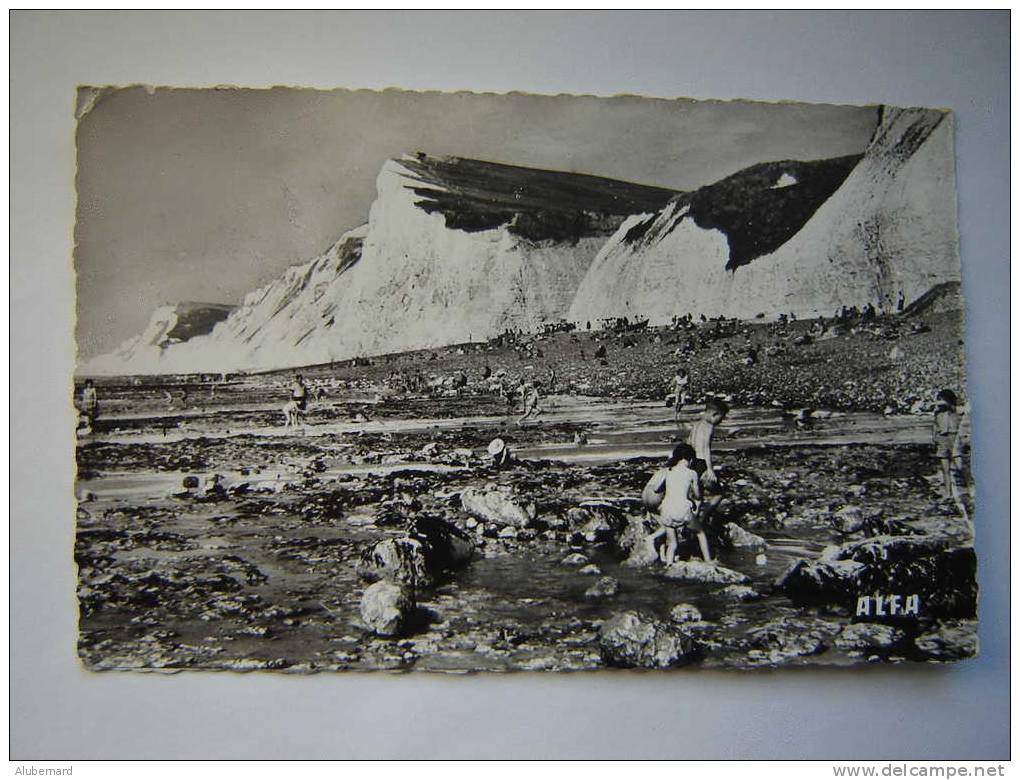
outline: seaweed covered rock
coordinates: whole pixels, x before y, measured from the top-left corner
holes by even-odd
[[[646,668],[663,668],[688,664],[699,658],[699,647],[695,640],[680,628],[633,611],[629,611],[614,615],[603,623],[599,631],[599,646],[602,659],[607,665]]]
[[[973,657],[978,654],[978,640],[975,620],[951,620],[938,623],[934,630],[915,637],[914,644],[924,659],[932,661],[945,662],[960,660]]]
[[[444,572],[457,568],[467,563],[473,555],[474,544],[469,536],[451,524],[436,518],[420,517],[409,525],[406,537],[382,540],[364,552],[357,566],[357,575],[370,582],[386,578],[414,587],[431,587]]]
[[[616,542],[628,524],[628,519],[620,508],[610,503],[602,501],[585,501],[579,506],[567,511],[567,521],[588,543]]]
[[[594,600],[612,597],[618,593],[619,589],[619,582],[614,578],[610,576],[601,576],[584,593],[584,597],[590,600]]]
[[[528,527],[537,516],[534,505],[522,506],[510,491],[492,484],[481,488],[468,488],[461,493],[461,502],[463,510],[468,514],[483,522],[503,526],[522,528]]]
[[[825,620],[820,619],[787,617],[774,620],[749,632],[748,639],[751,648],[748,653],[748,660],[755,664],[779,664],[796,658],[821,654],[831,647],[839,627]]]
[[[371,585],[365,590],[360,603],[360,614],[366,626],[378,635],[387,637],[401,635],[410,622],[415,606],[414,594],[406,587],[384,579]]]
[[[878,536],[840,546],[826,548],[818,560],[795,561],[776,585],[796,603],[830,603],[856,608],[858,600],[876,594],[899,594],[907,604],[907,597],[916,597],[916,616],[969,618],[975,616],[977,594],[975,553],[972,547],[956,547],[950,539],[928,536]]]

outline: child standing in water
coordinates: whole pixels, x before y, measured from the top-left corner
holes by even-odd
[[[956,498],[956,492],[953,476],[954,471],[958,473],[962,471],[962,459],[959,446],[959,431],[961,416],[957,410],[958,398],[951,389],[942,389],[936,397],[937,404],[933,424],[933,441],[939,461],[945,494],[945,498]]]
[[[701,495],[697,473],[690,467],[696,456],[693,449],[689,444],[679,444],[674,449],[665,469],[660,470],[654,477],[650,489],[657,493],[664,493],[659,509],[659,528],[649,541],[654,549],[659,539],[665,537],[666,543],[662,560],[668,565],[674,561],[678,545],[677,530],[686,527],[696,534],[704,561],[712,561],[707,538],[697,518],[696,507]]]
[[[730,410],[727,404],[719,399],[710,397],[706,400],[705,409],[701,417],[689,431],[688,442],[693,448],[696,457],[704,461],[705,469],[702,481],[704,498],[699,508],[699,522],[702,527],[709,528],[712,515],[722,499],[721,487],[713,466],[711,446],[716,426],[720,424]]]

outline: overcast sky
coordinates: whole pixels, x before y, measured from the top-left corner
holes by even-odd
[[[78,203],[76,265],[78,272],[78,340],[82,358],[108,351],[144,328],[155,306],[183,301],[239,302],[247,292],[277,277],[288,265],[306,261],[328,248],[343,232],[365,222],[375,193],[375,180],[383,161],[406,152],[421,151],[604,176],[681,190],[693,189],[760,161],[834,157],[863,151],[876,121],[875,108],[649,99],[351,91],[273,90],[154,90],[133,88],[104,91],[78,124]]]

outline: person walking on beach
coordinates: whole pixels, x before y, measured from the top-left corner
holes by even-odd
[[[298,425],[302,416],[307,411],[308,389],[304,382],[302,375],[297,374],[291,387],[291,394],[290,401],[284,406],[285,422],[285,427],[293,427]]]
[[[699,479],[691,464],[696,459],[694,450],[688,443],[676,445],[664,469],[657,471],[645,490],[663,494],[659,509],[659,528],[648,540],[655,550],[659,540],[665,538],[666,543],[661,558],[667,566],[674,562],[678,546],[678,529],[686,528],[696,535],[703,559],[708,563],[712,560],[706,534],[698,518],[697,503],[701,498]]]
[[[526,383],[521,387],[523,402],[523,413],[518,422],[519,425],[532,417],[536,417],[541,414],[540,399],[539,391],[541,386],[541,382],[535,381]]]
[[[962,458],[959,445],[959,431],[962,415],[957,411],[958,399],[954,391],[944,388],[937,395],[937,403],[933,421],[933,441],[936,451],[936,456],[939,460],[945,499],[957,499],[957,493],[953,475],[962,473]]]
[[[95,421],[98,416],[98,393],[93,381],[90,379],[85,381],[82,391],[81,400],[81,410],[85,416],[89,427],[93,426]]]
[[[687,442],[694,450],[696,457],[704,461],[706,466],[701,483],[703,499],[700,506],[698,520],[705,529],[711,527],[711,518],[722,499],[722,489],[713,465],[711,446],[716,427],[720,424],[729,412],[729,406],[720,399],[711,397],[706,400],[705,409],[701,417],[689,431]]]
[[[679,424],[679,415],[684,405],[689,402],[689,386],[690,378],[687,369],[679,366],[673,379],[674,417],[675,423]]]

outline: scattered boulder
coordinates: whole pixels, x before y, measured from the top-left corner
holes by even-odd
[[[588,564],[579,569],[578,573],[584,575],[598,575],[602,573],[600,568],[594,564]]]
[[[501,526],[512,526],[518,528],[524,528],[530,525],[536,516],[534,504],[524,507],[515,501],[511,491],[490,484],[481,489],[469,488],[461,492],[461,501],[463,510],[476,519]]]
[[[703,561],[692,560],[676,562],[666,567],[661,574],[667,578],[692,582],[726,584],[743,584],[749,581],[747,576],[741,573],[714,563],[710,563]]]
[[[835,639],[835,645],[842,650],[866,652],[880,650],[887,650],[903,641],[905,634],[902,630],[888,625],[877,623],[854,623],[845,626],[841,632]]]
[[[595,583],[586,590],[584,596],[587,599],[598,599],[611,597],[617,594],[619,590],[619,583],[615,578],[608,576],[598,577]]]
[[[628,522],[626,515],[620,508],[608,502],[596,501],[586,501],[579,506],[569,510],[567,514],[568,521],[588,543],[615,542],[627,526]]]
[[[365,591],[360,602],[360,614],[366,626],[378,635],[386,637],[399,636],[407,627],[410,622],[415,606],[413,594],[407,587],[385,580],[370,585]]]
[[[691,622],[700,622],[702,619],[701,611],[695,606],[687,603],[679,603],[672,608],[670,612],[670,618],[673,623],[681,624]]]
[[[863,510],[857,506],[845,506],[831,516],[831,522],[833,526],[839,533],[847,535],[855,533],[863,529],[866,520]]]
[[[721,529],[720,536],[720,540],[726,545],[736,548],[765,549],[768,546],[766,540],[762,537],[748,531],[735,523],[729,522]]]
[[[436,582],[427,562],[424,546],[420,541],[408,538],[381,540],[364,553],[356,568],[357,574],[363,579],[370,582],[388,579],[414,587],[430,587]]]
[[[937,624],[937,630],[915,637],[914,644],[926,660],[944,662],[962,660],[976,656],[978,652],[978,642],[976,621],[972,620],[944,621]]]
[[[357,573],[368,582],[386,578],[414,587],[431,587],[442,573],[462,566],[470,560],[474,551],[474,543],[470,536],[451,524],[436,518],[421,516],[410,523],[405,537],[381,540],[364,553],[357,567]]]
[[[735,584],[726,586],[719,591],[719,595],[727,600],[737,602],[743,602],[752,601],[761,598],[761,594],[751,586]]]
[[[748,639],[751,647],[746,658],[753,664],[778,664],[798,657],[817,655],[824,652],[832,645],[834,636],[840,627],[821,619],[788,617],[777,619],[749,632]]]
[[[689,664],[699,657],[699,648],[695,640],[679,628],[633,611],[629,611],[614,615],[603,623],[599,630],[599,646],[602,659],[607,665],[644,668],[664,668]]]

